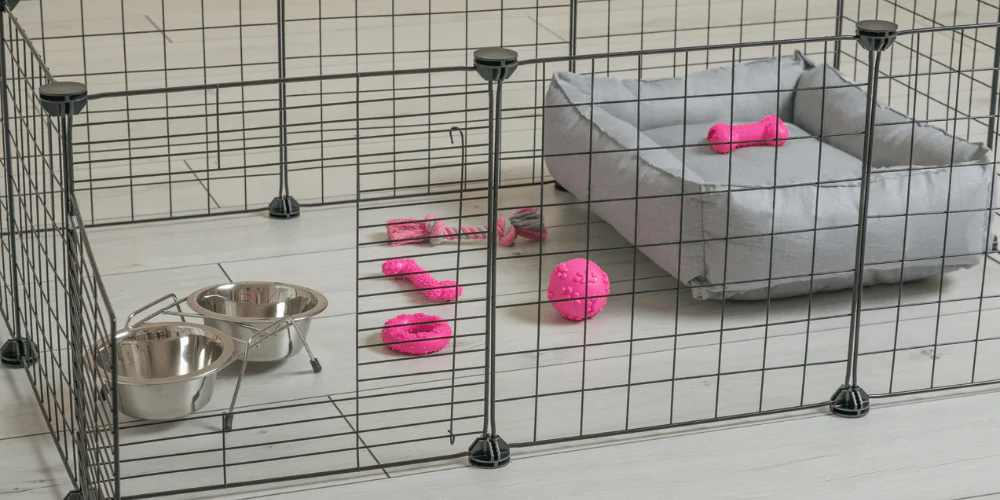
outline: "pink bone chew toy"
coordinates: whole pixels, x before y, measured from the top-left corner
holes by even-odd
[[[439,351],[448,345],[452,332],[451,327],[441,317],[419,313],[414,314],[403,314],[386,321],[381,332],[382,341],[391,349],[408,355],[425,355]]]
[[[710,128],[707,137],[715,151],[721,154],[729,153],[734,149],[749,146],[780,146],[784,144],[789,135],[788,130],[782,120],[774,115],[770,115],[758,122],[733,126],[723,123],[717,123]]]
[[[391,276],[397,279],[406,279],[422,290],[427,298],[437,301],[454,301],[462,294],[462,288],[453,280],[438,281],[412,259],[390,259],[383,263],[382,271],[385,276]]]
[[[396,246],[426,241],[434,245],[442,243],[445,239],[454,240],[461,236],[470,239],[485,239],[489,233],[489,227],[475,227],[461,226],[458,230],[448,225],[432,213],[423,220],[405,218],[387,220],[387,230],[391,245]],[[542,241],[548,236],[538,208],[522,208],[507,219],[501,216],[497,220],[496,229],[500,245],[505,246],[512,246],[518,236],[534,241]]]

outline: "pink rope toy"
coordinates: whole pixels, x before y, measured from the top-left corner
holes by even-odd
[[[436,246],[446,240],[455,240],[461,236],[470,239],[485,239],[489,233],[489,227],[476,227],[462,226],[457,229],[448,225],[432,213],[423,220],[405,218],[387,220],[387,230],[391,245],[396,246],[426,241]],[[538,208],[524,208],[517,211],[507,219],[501,216],[497,220],[496,229],[500,245],[505,246],[512,246],[518,236],[534,241],[544,241],[548,235]]]
[[[452,280],[438,281],[412,259],[390,259],[383,263],[382,271],[385,276],[393,276],[396,280],[403,279],[409,281],[422,290],[427,298],[437,301],[454,301],[462,294],[462,287]]]
[[[419,313],[414,314],[403,314],[386,321],[381,332],[382,341],[391,349],[408,355],[426,355],[439,351],[447,346],[452,336],[451,327],[441,317]]]
[[[721,154],[726,154],[737,148],[752,146],[780,146],[784,144],[789,135],[788,130],[782,120],[774,115],[770,115],[758,122],[733,126],[723,123],[717,123],[710,128],[707,137],[715,151]]]

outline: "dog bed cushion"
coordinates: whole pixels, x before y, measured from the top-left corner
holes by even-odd
[[[651,81],[626,80],[564,73],[555,74],[547,93],[544,120],[546,166],[554,178],[578,198],[591,201],[591,209],[658,265],[691,288],[695,298],[756,300],[852,287],[866,94],[828,66],[816,66],[800,54],[691,73],[688,78]],[[995,197],[991,190],[992,154],[986,147],[958,139],[930,126],[916,125],[898,112],[880,105],[877,109],[864,281],[866,285],[914,280],[976,265],[987,248],[988,214]],[[781,147],[745,147],[725,156],[712,151],[705,138],[709,127],[716,122],[748,123],[776,113],[788,126],[791,138]]]

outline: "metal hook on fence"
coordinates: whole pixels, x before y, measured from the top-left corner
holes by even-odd
[[[467,189],[467,183],[468,179],[467,174],[467,161],[466,163],[467,153],[465,136],[461,128],[457,126],[453,126],[449,131],[449,137],[452,144],[454,144],[454,132],[458,132],[460,137],[461,159],[461,190],[464,191]]]
[[[467,175],[466,146],[465,136],[461,128],[457,126],[453,126],[449,131],[449,138],[454,145],[454,133],[457,131],[460,137],[461,157],[461,183],[459,198],[460,205],[464,203],[462,196],[467,189],[467,185],[468,179]],[[451,445],[455,444],[456,437],[454,433],[454,411],[455,389],[455,366],[458,346],[457,345],[458,340],[455,338],[452,348],[452,362],[451,379],[449,428],[448,429],[449,440]],[[457,322],[456,321],[455,328],[457,332]],[[461,206],[460,208],[460,220],[461,218]],[[456,312],[456,318],[458,317]]]

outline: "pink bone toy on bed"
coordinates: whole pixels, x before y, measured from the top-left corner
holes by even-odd
[[[717,123],[710,128],[707,137],[715,151],[721,154],[729,153],[734,149],[749,146],[780,146],[784,144],[789,135],[788,130],[782,120],[774,115],[770,115],[758,122],[733,126],[723,123]]]
[[[408,280],[420,289],[429,299],[439,301],[454,301],[461,295],[462,289],[454,280],[439,281],[429,274],[418,264],[412,259],[391,259],[382,264],[382,271],[385,276],[392,276],[396,279],[403,279]]]
[[[391,245],[396,246],[427,241],[434,245],[442,243],[445,239],[454,240],[460,236],[470,239],[485,239],[489,233],[489,227],[474,227],[462,226],[456,230],[432,213],[423,220],[405,218],[387,220],[387,230]],[[503,246],[512,246],[518,236],[534,241],[542,241],[548,236],[538,208],[523,208],[518,210],[510,218],[498,217],[496,227],[499,243]]]

